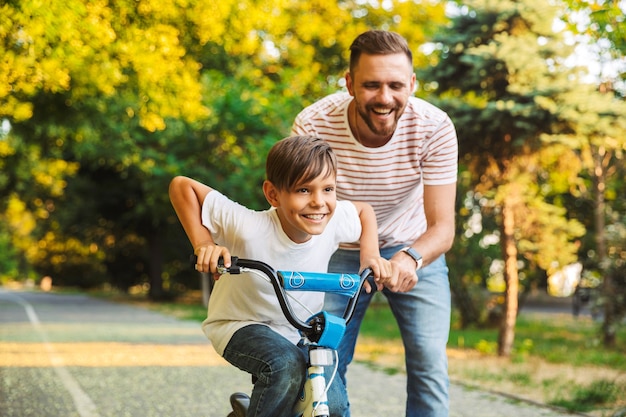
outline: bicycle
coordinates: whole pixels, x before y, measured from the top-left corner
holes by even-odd
[[[307,366],[307,378],[302,392],[294,408],[294,415],[301,417],[328,417],[330,413],[326,394],[331,383],[336,376],[338,355],[336,350],[345,332],[346,325],[351,319],[364,284],[372,275],[371,269],[367,268],[360,274],[319,273],[276,270],[261,261],[232,257],[231,266],[227,268],[220,264],[217,273],[235,275],[245,271],[265,277],[272,285],[283,313],[290,324],[300,331],[308,351]],[[293,311],[286,291],[310,291],[339,293],[349,298],[342,318],[322,310],[314,314],[305,322],[298,318]],[[247,394],[238,392],[231,395],[230,400],[233,411],[226,417],[245,417],[249,402]],[[334,365],[334,371],[327,383],[323,367]],[[190,260],[194,266],[197,258],[193,254]],[[370,285],[374,290],[377,286],[371,281]]]

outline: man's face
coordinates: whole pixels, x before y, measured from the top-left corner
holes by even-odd
[[[360,116],[374,134],[387,138],[393,133],[408,101],[409,96],[413,93],[415,84],[415,76],[411,64],[406,56],[402,53],[387,55],[374,55],[362,54],[353,73],[346,75],[347,88],[350,94],[354,97],[357,110]]]

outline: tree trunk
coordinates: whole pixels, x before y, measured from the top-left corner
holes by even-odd
[[[614,292],[612,280],[608,265],[605,230],[605,203],[606,171],[607,157],[605,147],[600,147],[594,150],[594,192],[595,196],[594,213],[594,220],[596,248],[598,260],[598,265],[602,275],[603,279],[602,289],[604,306],[604,319],[602,327],[604,345],[607,347],[614,347],[616,343],[616,334],[614,312]]]
[[[518,309],[518,302],[519,282],[517,260],[517,250],[514,233],[515,224],[514,211],[514,197],[507,197],[503,203],[502,218],[502,238],[501,242],[505,265],[504,274],[506,289],[504,307],[504,313],[501,324],[498,341],[498,352],[499,356],[510,356],[512,351],[515,333],[515,327]]]
[[[149,272],[150,282],[149,297],[153,300],[162,300],[164,295],[162,272],[163,268],[163,261],[161,239],[159,232],[155,230],[150,233],[149,240],[149,246],[150,250],[149,257]]]
[[[464,282],[462,277],[460,278],[451,275],[450,280],[451,290],[454,297],[454,302],[460,314],[461,328],[465,329],[471,325],[476,324],[480,324],[480,312],[476,301],[469,290],[469,286]]]

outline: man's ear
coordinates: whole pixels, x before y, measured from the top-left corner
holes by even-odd
[[[350,71],[347,71],[345,75],[346,87],[350,95],[354,97],[353,82]]]
[[[267,201],[274,207],[279,207],[280,203],[278,197],[278,191],[274,185],[269,181],[265,180],[263,184],[263,191]]]

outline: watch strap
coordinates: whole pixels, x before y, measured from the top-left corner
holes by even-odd
[[[421,268],[423,264],[423,259],[420,253],[418,252],[413,248],[409,246],[401,249],[401,250],[414,259],[417,265],[416,270],[422,269]]]

